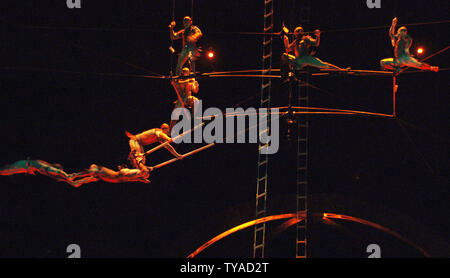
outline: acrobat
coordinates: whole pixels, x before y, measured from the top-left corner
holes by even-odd
[[[437,72],[439,71],[439,67],[435,66],[431,66],[425,63],[420,62],[410,55],[409,50],[412,44],[412,38],[407,33],[407,28],[404,26],[399,28],[395,34],[395,30],[397,23],[397,18],[395,17],[392,22],[389,32],[391,43],[394,48],[394,54],[395,58],[390,58],[384,59],[380,61],[381,68],[384,70],[394,70],[394,75],[398,75],[402,70],[408,67]]]
[[[26,160],[20,160],[12,164],[0,167],[0,175],[6,176],[18,174],[30,174],[35,175],[36,172],[54,179],[58,181],[64,181],[75,187],[79,187],[84,184],[101,180],[110,183],[135,182],[151,183],[148,179],[149,174],[152,170],[152,167],[147,167],[148,171],[143,171],[140,169],[135,169],[121,168],[118,172],[105,167],[92,164],[88,170],[77,173],[69,174],[65,172],[60,164],[54,164],[39,160],[32,160],[28,159]]]
[[[167,150],[177,158],[181,159],[183,156],[177,153],[176,151],[170,144],[173,140],[168,136],[169,132],[169,125],[163,123],[160,128],[156,128],[145,131],[136,135],[134,135],[126,131],[126,135],[130,138],[129,142],[130,148],[130,153],[128,158],[130,162],[135,169],[139,169],[144,172],[148,171],[146,165],[145,167],[146,159],[144,149],[143,147],[158,142],[165,145],[164,146]]]
[[[152,167],[147,167],[148,171],[143,171],[140,169],[135,169],[121,168],[118,172],[103,166],[99,166],[93,163],[88,170],[73,174],[73,179],[71,185],[75,187],[79,187],[84,184],[98,181],[102,181],[110,183],[137,182],[150,183],[148,179],[150,171],[152,171]]]
[[[175,115],[172,117],[178,119],[180,114],[182,113],[181,110],[175,110],[178,108],[185,108],[193,110],[195,112],[198,106],[199,100],[191,94],[198,94],[199,90],[199,85],[195,78],[188,78],[190,74],[190,70],[187,67],[183,68],[180,76],[185,78],[180,78],[176,80],[172,80],[171,83],[177,95],[177,99],[174,103]],[[173,126],[176,122],[176,120],[171,120],[169,130],[171,130]]]
[[[72,174],[67,174],[64,170],[63,172],[63,167],[59,164],[53,164],[40,160],[32,160],[29,159],[25,160],[20,160],[12,164],[0,167],[0,175],[6,176],[18,174],[28,174],[35,175],[36,172],[54,179],[59,181],[63,181],[72,184],[73,176]]]
[[[170,38],[173,40],[182,39],[182,49],[179,56],[176,68],[176,74],[180,76],[181,70],[185,63],[189,60],[191,64],[191,69],[195,74],[195,59],[200,56],[200,51],[196,44],[198,40],[202,37],[202,33],[200,29],[196,26],[192,24],[192,19],[186,15],[183,20],[184,29],[183,29],[175,33],[173,29],[177,23],[174,21],[172,21],[169,26],[170,32]]]
[[[283,27],[283,39],[286,52],[282,54],[281,65],[282,74],[286,74],[290,65],[297,69],[301,69],[307,66],[323,69],[329,69],[346,70],[332,64],[322,61],[318,58],[314,56],[315,52],[315,49],[319,47],[320,43],[320,38],[321,34],[320,30],[314,30],[315,39],[308,35],[306,35],[302,27],[297,27],[294,31],[294,40],[291,44],[287,35],[289,31],[286,27]],[[295,56],[289,53],[294,52]]]

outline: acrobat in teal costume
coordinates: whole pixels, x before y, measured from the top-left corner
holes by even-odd
[[[172,40],[174,40],[182,38],[182,50],[179,56],[176,68],[176,74],[180,75],[182,67],[186,62],[190,61],[191,65],[191,71],[195,73],[195,66],[194,62],[196,58],[200,56],[200,49],[196,46],[197,41],[201,38],[202,34],[201,30],[196,26],[192,25],[192,19],[186,15],[183,20],[184,29],[174,33],[175,22],[174,21],[169,25],[170,31],[170,36]]]
[[[393,18],[389,33],[391,39],[391,43],[394,49],[395,58],[387,58],[380,61],[381,68],[384,70],[393,70],[395,75],[399,74],[402,70],[408,67],[437,72],[439,71],[439,67],[431,66],[425,63],[420,62],[410,55],[409,50],[412,44],[412,39],[407,33],[407,28],[403,26],[398,29],[397,33],[395,33],[395,29],[397,24],[397,18]]]
[[[292,65],[296,69],[301,69],[307,66],[323,69],[329,69],[346,70],[339,67],[329,63],[325,62],[314,56],[315,50],[320,44],[320,30],[316,30],[314,33],[317,38],[313,38],[310,36],[305,34],[302,27],[297,27],[294,32],[294,36],[295,38],[293,42],[289,44],[289,39],[287,36],[288,30],[284,26],[283,31],[284,31],[283,38],[286,51],[282,57],[282,73],[286,72],[288,65]],[[288,54],[293,51],[295,55]]]

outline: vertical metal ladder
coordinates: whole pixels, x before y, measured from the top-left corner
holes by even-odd
[[[308,247],[307,242],[308,234],[308,202],[307,198],[308,194],[308,148],[309,126],[309,120],[307,115],[301,116],[297,116],[297,138],[298,142],[297,151],[297,202],[297,218],[303,218],[303,221],[297,222],[296,227],[296,258],[307,258],[307,251]],[[309,82],[310,74],[308,72],[300,74],[300,80],[298,83],[298,105],[301,107],[309,107]],[[300,14],[301,24],[310,24],[311,5],[310,0],[301,1]]]
[[[298,116],[297,121],[297,165],[297,218],[304,218],[304,221],[297,222],[296,227],[296,258],[307,258],[307,236],[308,214],[307,192],[308,182],[308,148],[309,124],[308,115],[304,116]],[[309,107],[309,86],[303,86],[299,81],[298,88],[298,104],[302,107]],[[302,76],[302,81],[309,83],[309,73],[304,73]]]
[[[260,142],[258,148],[258,162],[257,167],[258,171],[256,197],[256,219],[267,216],[267,195],[268,173],[268,154],[261,153],[261,151],[269,146],[269,142]],[[272,36],[274,24],[273,15],[273,0],[264,0],[264,31],[262,51],[262,75],[270,75],[272,68],[272,46],[273,36]],[[266,224],[262,223],[254,226],[253,258],[264,258],[266,229]],[[271,93],[271,78],[262,77],[261,91],[260,108],[265,108],[270,109]],[[268,113],[260,118],[260,124],[267,121],[269,127],[270,113]],[[260,132],[260,135],[264,133],[270,134],[269,128],[266,129]]]

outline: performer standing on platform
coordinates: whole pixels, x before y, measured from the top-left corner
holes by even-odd
[[[391,43],[394,48],[394,52],[395,58],[389,58],[381,60],[380,64],[383,70],[394,70],[394,74],[397,75],[405,68],[410,67],[425,70],[437,72],[439,71],[439,67],[429,65],[425,63],[420,62],[411,56],[409,50],[412,44],[412,39],[407,33],[407,28],[403,26],[398,29],[397,33],[395,33],[395,29],[397,24],[397,18],[395,17],[392,22],[389,32]]]
[[[168,136],[169,132],[169,126],[166,124],[162,124],[160,128],[156,128],[145,131],[136,135],[134,135],[126,131],[126,135],[130,138],[129,142],[130,148],[130,153],[128,158],[131,163],[133,167],[142,171],[149,171],[145,165],[146,160],[143,146],[149,145],[158,142],[163,143],[167,141],[172,143],[172,139]],[[169,144],[166,144],[164,147],[177,158],[182,158],[183,156],[177,153],[173,147]]]
[[[180,75],[183,65],[190,59],[192,73],[193,71],[195,75],[195,69],[194,60],[199,57],[200,53],[199,49],[196,44],[198,40],[202,37],[202,33],[200,29],[196,26],[192,25],[192,19],[186,15],[183,20],[184,29],[183,29],[175,33],[173,29],[176,25],[175,21],[172,21],[169,26],[170,30],[170,39],[175,40],[182,38],[182,50],[179,56],[176,69],[176,74]]]
[[[344,70],[332,64],[322,61],[313,55],[315,54],[315,48],[319,47],[320,43],[320,37],[321,33],[320,30],[315,30],[314,33],[316,38],[315,39],[310,36],[305,34],[302,27],[297,27],[294,31],[294,40],[291,44],[286,34],[290,31],[285,27],[283,27],[283,37],[284,45],[287,52],[282,55],[281,63],[282,62],[281,68],[282,70],[282,74],[286,74],[289,64],[293,66],[298,69],[308,66],[324,69],[333,69]],[[295,56],[290,54],[293,50],[295,55]]]

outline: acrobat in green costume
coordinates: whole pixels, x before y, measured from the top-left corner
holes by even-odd
[[[412,39],[407,33],[407,28],[403,26],[398,29],[397,33],[395,33],[395,29],[397,24],[397,18],[393,18],[389,33],[391,39],[391,43],[394,49],[395,58],[387,58],[380,61],[381,68],[384,70],[393,70],[395,75],[399,73],[404,69],[408,67],[437,72],[439,71],[439,67],[431,66],[425,63],[420,62],[410,55],[409,50],[412,44]]]
[[[183,20],[184,29],[174,33],[173,27],[174,29],[176,22],[172,21],[169,26],[170,30],[170,36],[172,40],[182,39],[182,50],[179,56],[176,68],[176,74],[179,75],[181,74],[181,70],[183,66],[186,62],[190,61],[191,65],[191,71],[195,72],[195,67],[194,60],[200,56],[200,51],[196,44],[197,41],[202,37],[202,33],[200,29],[196,26],[192,25],[192,19],[186,15]]]
[[[314,56],[315,48],[319,47],[320,41],[320,30],[316,30],[314,33],[316,37],[315,39],[308,35],[305,35],[304,31],[302,27],[298,27],[294,30],[294,34],[295,40],[290,44],[289,39],[287,36],[288,30],[284,28],[284,33],[283,38],[286,51],[282,57],[282,70],[286,70],[286,66],[289,64],[293,66],[297,69],[301,69],[307,66],[324,69],[332,69],[345,70],[330,63],[325,62]],[[288,54],[293,51],[295,55]]]
[[[32,160],[29,159],[25,160],[21,160],[17,161],[12,164],[0,167],[0,175],[6,176],[18,174],[30,174],[35,175],[36,172],[46,176],[50,177],[59,181],[65,181],[72,185],[73,175],[65,173],[60,164],[53,164],[40,160]]]

